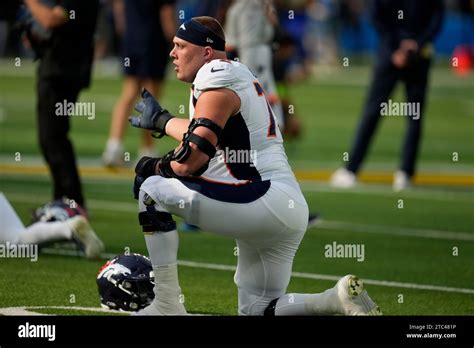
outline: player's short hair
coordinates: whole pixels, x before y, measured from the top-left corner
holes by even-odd
[[[197,17],[193,17],[192,20],[196,21],[211,31],[220,38],[225,41],[225,36],[223,28],[221,24],[215,18],[207,16],[201,16]]]

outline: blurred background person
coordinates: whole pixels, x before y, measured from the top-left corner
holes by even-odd
[[[295,106],[292,101],[290,89],[291,89],[291,84],[304,78],[304,71],[294,63],[294,59],[297,49],[295,40],[287,33],[282,30],[279,34],[275,44],[276,48],[273,57],[272,65],[279,99],[280,99],[282,106],[284,121],[284,130],[283,135],[285,140],[290,140],[297,139],[301,136],[302,128],[301,123],[295,112]]]
[[[160,97],[167,64],[169,60],[168,55],[171,47],[171,43],[177,28],[176,23],[175,0],[116,0],[114,14],[124,16],[124,20],[117,18],[116,23],[124,23],[124,31],[122,45],[122,60],[124,75],[122,87],[122,92],[114,107],[108,140],[102,156],[104,166],[115,167],[125,165],[123,139],[127,124],[127,118],[131,114],[133,106],[143,87],[153,94],[156,99]],[[143,135],[142,147],[139,151],[139,158],[145,156],[156,156],[150,131],[144,130]]]
[[[27,244],[42,247],[57,242],[69,242],[82,251],[85,257],[91,259],[95,259],[99,258],[104,249],[104,244],[95,233],[88,221],[84,210],[74,202],[64,199],[51,202],[35,210],[32,223],[28,226],[24,226],[21,220],[2,192],[0,192],[0,218],[1,223],[0,234],[0,244],[8,243],[11,245],[23,245]]]
[[[372,15],[375,26],[380,36],[380,45],[374,70],[373,80],[371,84],[363,115],[356,134],[355,140],[349,153],[349,160],[346,167],[338,169],[331,177],[331,184],[336,187],[347,188],[356,185],[356,176],[364,159],[380,118],[383,104],[386,104],[398,80],[402,80],[405,85],[407,100],[411,105],[419,106],[419,115],[404,115],[408,124],[402,149],[402,158],[400,169],[394,174],[393,189],[399,191],[409,187],[414,175],[421,134],[426,92],[428,85],[428,77],[433,51],[432,41],[440,30],[444,14],[444,5],[442,0],[424,1],[402,0],[376,0],[373,4]]]
[[[9,23],[14,21],[21,4],[21,0],[5,0],[0,3],[0,57],[4,56],[7,43],[8,31]]]
[[[239,60],[250,68],[254,74],[256,74],[264,90],[268,101],[271,106],[281,130],[284,130],[284,120],[282,106],[278,96],[272,66],[272,44],[275,33],[275,28],[278,24],[278,17],[272,0],[234,0],[228,10],[225,23],[226,43],[226,50],[231,51],[235,50]]]
[[[193,12],[192,16],[210,16],[216,19],[221,22],[224,22],[227,11],[233,0],[198,0],[200,1],[195,1],[196,5]],[[189,15],[187,18],[190,19]]]
[[[60,199],[66,196],[85,208],[85,202],[76,163],[76,158],[73,146],[68,137],[70,126],[70,114],[57,115],[57,103],[62,105],[64,101],[68,103],[75,103],[81,90],[89,86],[93,55],[93,36],[95,31],[98,8],[98,0],[62,0],[43,2],[39,0],[24,0],[34,19],[29,29],[35,29],[35,33],[30,30],[28,36],[37,56],[40,60],[37,72],[37,104],[38,132],[41,151],[52,175],[53,183],[53,200]]]
[[[305,25],[305,29],[303,43],[307,53],[306,68],[315,76],[322,74],[331,72],[338,63],[338,25],[340,2],[336,0],[309,0],[306,7],[307,20]]]
[[[100,0],[99,13],[98,12],[97,29],[95,35],[95,53],[94,57],[96,61],[104,59],[107,64],[112,60],[116,63],[116,53],[120,51],[120,46],[121,44],[120,39],[123,35],[125,30],[125,20],[123,12],[123,0]]]

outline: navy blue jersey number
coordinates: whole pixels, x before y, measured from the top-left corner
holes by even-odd
[[[267,137],[275,137],[276,135],[276,124],[272,109],[271,108],[269,104],[267,99],[265,98],[266,101],[269,114],[269,125]],[[254,80],[254,85],[258,96],[265,96],[264,91],[259,82],[255,81]]]

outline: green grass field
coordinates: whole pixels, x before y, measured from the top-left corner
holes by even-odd
[[[474,191],[472,186],[418,186],[404,193],[394,193],[389,186],[365,184],[347,191],[333,190],[326,183],[306,181],[301,184],[311,209],[321,213],[324,220],[320,226],[308,230],[295,259],[289,292],[310,293],[319,292],[334,285],[337,277],[353,272],[365,280],[369,293],[386,315],[474,315]],[[292,91],[296,113],[304,124],[304,138],[285,144],[293,169],[316,170],[333,170],[341,164],[343,152],[348,150],[361,112],[370,70],[365,67],[344,68],[330,76],[296,85]],[[5,59],[0,66],[0,191],[4,192],[26,225],[34,208],[50,200],[51,189],[49,175],[21,170],[22,166],[42,163],[37,145],[35,113],[34,70],[30,63],[16,69]],[[65,256],[42,253],[36,263],[25,259],[0,258],[0,307],[36,307],[32,311],[44,313],[88,315],[101,313],[63,307],[99,307],[95,276],[104,261],[89,261],[76,256]],[[474,175],[474,145],[472,138],[474,127],[474,85],[472,76],[460,79],[440,66],[433,71],[419,166],[420,172]],[[188,312],[218,315],[236,315],[237,297],[231,266],[235,266],[234,241],[204,233],[180,233],[180,280]],[[93,226],[106,245],[106,254],[118,254],[126,250],[146,254],[146,247],[137,222],[136,203],[131,194],[133,175],[128,175],[83,175],[83,182]],[[91,88],[81,94],[81,101],[96,102],[96,116],[92,121],[80,116],[72,120],[72,136],[82,167],[97,166],[107,136],[111,109],[120,92],[120,77],[103,74],[98,67]],[[391,172],[396,169],[406,120],[392,117],[383,120],[364,169]],[[187,111],[188,87],[171,78],[161,101],[171,112],[178,113],[182,104]],[[327,258],[324,253],[326,245],[334,242],[365,245],[365,261],[359,262],[354,258]],[[139,141],[138,130],[130,129],[125,144],[134,162]],[[176,144],[170,139],[157,140],[157,149],[163,153]],[[402,101],[403,93],[400,87],[392,98]],[[6,166],[18,168],[18,172],[6,171]],[[217,265],[230,266],[223,270],[217,270]],[[458,153],[458,161],[453,161],[453,152]]]

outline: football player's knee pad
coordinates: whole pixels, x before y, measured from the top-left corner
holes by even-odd
[[[176,223],[173,219],[171,214],[167,212],[163,212],[157,211],[155,205],[156,203],[151,196],[146,193],[140,195],[140,204],[141,210],[138,215],[139,222],[142,227],[143,232],[167,232],[172,231],[176,229]],[[143,203],[144,211],[142,208],[142,202]]]

